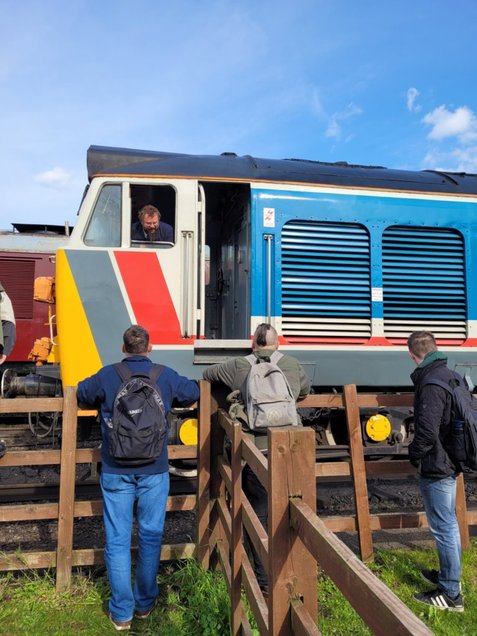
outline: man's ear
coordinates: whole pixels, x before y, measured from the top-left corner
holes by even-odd
[[[121,349],[122,353],[126,353],[125,346],[123,342]]]
[[[147,349],[147,351],[148,353],[152,351],[152,346],[150,342]]]

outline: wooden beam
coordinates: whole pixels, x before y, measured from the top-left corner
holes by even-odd
[[[375,636],[388,636],[396,634],[403,636],[432,636],[432,633],[402,601],[360,561],[354,553],[330,531],[326,528],[324,524],[304,502],[297,499],[291,502],[290,514],[292,522],[299,524],[301,537],[308,550],[319,562],[322,569],[335,583]]]
[[[71,578],[74,514],[76,462],[75,458],[77,438],[77,412],[76,387],[64,387],[64,405],[62,430],[60,477],[57,555],[56,586],[57,591],[64,591],[70,586]]]

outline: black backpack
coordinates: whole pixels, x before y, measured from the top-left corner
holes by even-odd
[[[159,388],[156,383],[164,369],[162,365],[154,364],[147,374],[139,372],[132,373],[125,362],[113,365],[122,380],[113,404],[113,414],[109,429],[109,451],[114,460],[122,466],[139,466],[154,462],[160,456],[167,434],[168,426],[163,402]]]
[[[456,371],[451,371],[452,377],[448,383],[440,379],[430,376],[425,379],[422,386],[429,384],[434,384],[441,387],[451,394],[453,403],[452,406],[453,420],[451,423],[451,444],[450,455],[452,459],[458,462],[463,466],[473,470],[477,470],[477,401],[470,392],[463,378]]]

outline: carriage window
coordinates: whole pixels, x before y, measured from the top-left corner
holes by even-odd
[[[174,188],[166,186],[131,185],[131,243],[135,247],[173,247],[175,240],[175,220],[176,194]]]
[[[106,247],[116,247],[120,246],[121,236],[121,184],[112,184],[103,187],[98,198],[84,237],[84,243],[89,246]]]

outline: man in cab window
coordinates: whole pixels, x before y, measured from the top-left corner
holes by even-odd
[[[131,231],[131,239],[137,241],[158,241],[173,242],[173,227],[165,222],[161,221],[161,212],[154,206],[149,204],[142,207],[138,213],[138,221],[133,223]]]

